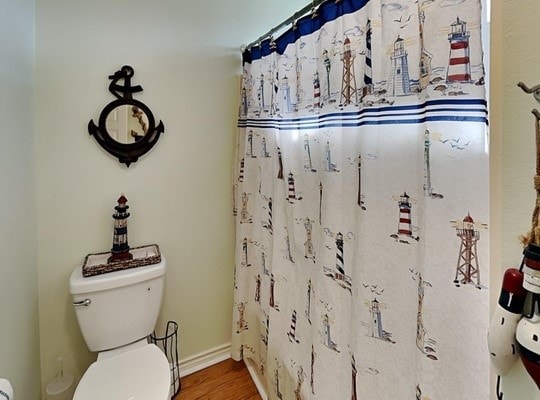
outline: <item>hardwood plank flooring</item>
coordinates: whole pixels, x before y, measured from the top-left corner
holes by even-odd
[[[229,359],[192,374],[185,377],[181,377],[181,391],[173,400],[262,400],[243,361],[237,362],[231,359]]]

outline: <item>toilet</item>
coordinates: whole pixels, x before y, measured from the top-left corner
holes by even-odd
[[[73,298],[73,304],[81,332],[90,351],[98,352],[97,359],[85,372],[76,389],[73,400],[168,400],[171,380],[168,360],[164,354],[156,345],[148,343],[147,337],[153,332],[163,300],[166,261],[162,254],[160,263],[112,272],[90,277],[82,277],[82,267],[77,267],[70,276],[69,290]]]

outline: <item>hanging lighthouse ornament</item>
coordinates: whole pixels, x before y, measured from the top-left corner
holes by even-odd
[[[88,124],[88,131],[105,150],[117,158],[122,163],[129,167],[132,162],[136,162],[138,158],[149,151],[156,143],[165,129],[162,120],[156,125],[155,120],[150,108],[140,101],[133,99],[133,94],[142,92],[143,88],[139,85],[131,86],[131,80],[135,72],[131,66],[126,65],[109,77],[110,81],[109,90],[117,99],[106,105],[99,117],[99,122],[97,126],[91,119]],[[118,83],[123,80],[123,84]]]
[[[117,206],[115,206],[115,212],[113,215],[114,222],[113,245],[111,251],[111,255],[106,262],[110,263],[132,260],[133,256],[129,251],[130,249],[127,237],[127,218],[131,215],[128,211],[127,198],[122,194],[117,201]]]
[[[534,179],[534,185],[536,192],[536,203],[533,214],[531,231],[523,239],[524,249],[522,262],[519,269],[511,268],[505,272],[499,299],[489,328],[488,343],[492,364],[498,374],[497,387],[497,399],[502,400],[503,396],[500,390],[500,377],[506,375],[519,357],[532,378],[540,390],[540,264],[540,112],[533,110],[536,120],[536,131],[537,167]],[[525,301],[529,295],[531,301]]]

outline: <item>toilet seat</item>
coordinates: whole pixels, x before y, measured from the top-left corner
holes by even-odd
[[[153,344],[148,344],[141,347],[121,353],[117,355],[96,361],[86,371],[77,387],[73,400],[168,400],[170,387],[170,373],[167,359],[161,350]]]

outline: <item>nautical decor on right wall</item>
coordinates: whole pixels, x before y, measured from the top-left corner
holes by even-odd
[[[536,153],[536,174],[534,178],[534,187],[536,191],[536,202],[532,217],[532,226],[530,231],[521,238],[524,246],[523,257],[519,268],[510,268],[505,271],[499,299],[492,319],[488,337],[488,343],[492,364],[498,375],[497,384],[497,398],[502,400],[503,396],[500,386],[502,376],[506,376],[519,357],[527,371],[540,390],[540,238],[540,112],[535,109],[531,112],[535,115]],[[528,93],[534,93],[536,99],[539,86],[529,89],[521,82],[517,85]],[[530,301],[525,300],[530,296]]]

